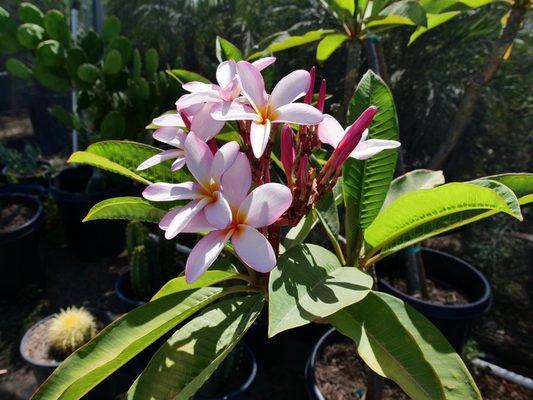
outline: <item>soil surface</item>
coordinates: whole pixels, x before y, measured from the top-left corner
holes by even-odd
[[[5,205],[1,205],[0,212],[0,232],[6,232],[14,229],[27,223],[35,214],[35,210],[32,208],[23,204],[13,203],[9,203]]]
[[[360,400],[364,397],[369,370],[358,356],[353,343],[343,342],[326,346],[316,363],[315,378],[322,393],[327,400]],[[480,370],[474,370],[473,376],[485,400],[528,400],[533,398],[533,391],[509,381]],[[382,400],[407,400],[411,399],[395,384],[389,380],[379,379],[382,383]]]
[[[445,284],[438,281],[434,281],[430,279],[426,279],[426,286],[428,291],[429,297],[428,299],[424,299],[419,291],[409,295],[433,304],[456,305],[463,305],[471,302],[457,289],[448,284]],[[407,284],[404,278],[394,278],[391,283],[389,279],[389,283],[393,285],[395,288],[404,293],[408,293],[407,288]]]

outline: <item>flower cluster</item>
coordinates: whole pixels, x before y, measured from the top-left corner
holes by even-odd
[[[216,71],[217,84],[190,82],[183,85],[183,89],[189,92],[178,99],[175,112],[165,114],[152,121],[159,128],[152,134],[155,139],[172,147],[144,161],[137,169],[147,169],[166,160],[174,160],[171,167],[174,171],[186,166],[195,181],[173,184],[160,182],[152,184],[144,190],[143,196],[150,201],[190,200],[187,204],[173,209],[164,216],[159,225],[165,232],[165,238],[170,239],[182,232],[208,232],[196,245],[187,259],[186,280],[192,282],[211,266],[229,241],[243,263],[254,270],[265,273],[275,268],[281,226],[296,224],[335,183],[347,158],[366,159],[385,149],[398,147],[399,143],[395,141],[368,139],[368,128],[377,110],[372,105],[346,130],[331,116],[323,113],[326,91],[325,80],[321,83],[316,104],[312,105],[315,76],[314,67],[309,71],[297,70],[281,79],[269,95],[260,71],[272,64],[276,59],[268,56],[253,63],[229,60],[220,64]],[[271,156],[275,135],[281,130],[281,161],[285,176],[271,178]],[[227,142],[219,148],[216,137],[227,121],[236,121],[243,146],[235,141]],[[314,152],[322,147],[322,143],[334,147],[330,158],[319,171],[309,165]],[[295,102],[304,96],[304,103]],[[293,125],[298,129],[295,135]]]

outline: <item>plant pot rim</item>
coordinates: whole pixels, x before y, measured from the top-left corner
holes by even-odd
[[[17,235],[19,233],[27,229],[31,226],[39,222],[42,216],[44,211],[44,207],[41,201],[34,196],[29,195],[21,193],[0,193],[0,199],[4,199],[21,200],[26,203],[31,203],[34,207],[35,212],[31,219],[23,224],[11,229],[5,231],[0,233],[0,239],[6,238]]]
[[[40,172],[35,174],[29,175],[23,175],[13,171],[10,172],[9,165],[4,165],[1,171],[5,176],[10,175],[14,177],[19,179],[38,178],[46,177],[46,175],[50,172],[51,168],[50,162],[43,160],[39,160],[38,165],[42,168]]]
[[[198,395],[193,396],[193,400],[198,400],[231,399],[236,396],[243,394],[252,384],[256,377],[258,368],[257,361],[253,352],[249,346],[243,342],[238,343],[243,346],[243,349],[247,356],[250,361],[251,369],[250,373],[244,383],[235,389],[224,395],[217,397],[209,397]]]
[[[308,392],[313,395],[319,400],[326,400],[319,389],[318,384],[316,380],[314,372],[318,355],[324,344],[332,335],[339,332],[335,328],[331,328],[322,335],[315,345],[309,357],[306,365],[305,372],[306,384]]]
[[[50,361],[48,362],[40,360],[36,360],[31,357],[25,352],[25,348],[30,336],[31,332],[37,328],[41,324],[50,319],[54,317],[56,313],[47,316],[39,320],[30,327],[25,333],[19,345],[19,353],[25,362],[29,364],[41,367],[56,367],[60,365],[62,361]],[[114,315],[106,311],[95,309],[91,307],[84,307],[98,320],[106,326],[110,323],[115,319]]]
[[[422,305],[426,307],[442,308],[450,310],[459,310],[463,311],[481,309],[484,311],[490,307],[492,295],[489,282],[482,273],[466,261],[458,257],[443,251],[424,247],[422,247],[420,251],[451,259],[458,265],[467,270],[478,279],[483,287],[483,293],[477,300],[463,304],[445,304],[431,303],[431,302],[416,298],[399,290],[382,278],[378,278],[380,284],[386,287],[390,290],[406,298],[414,304]],[[379,269],[379,264],[375,266]]]

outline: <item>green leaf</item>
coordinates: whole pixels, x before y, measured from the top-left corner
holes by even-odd
[[[35,49],[38,45],[43,39],[45,34],[45,30],[41,26],[34,24],[30,23],[26,23],[18,26],[16,33],[17,39],[21,45],[29,49]]]
[[[329,35],[337,32],[331,29],[319,29],[321,30],[309,31],[304,34],[299,36],[281,35],[272,43],[262,50],[254,53],[249,56],[248,59],[254,59],[262,56],[267,53],[280,51],[296,47],[302,46],[302,45],[320,40]]]
[[[71,83],[69,79],[68,72],[63,68],[54,67],[50,67],[43,65],[40,59],[36,59],[33,66],[33,74],[36,80],[42,85],[51,90],[56,91],[71,91],[72,89]]]
[[[503,198],[497,191],[471,183],[450,183],[437,187],[408,193],[398,198],[380,212],[378,216],[366,230],[364,234],[365,241],[373,249],[372,253],[381,248],[382,257],[417,242],[486,217],[488,211],[493,211],[490,215],[499,212],[503,212],[520,219],[522,217],[516,214],[516,208],[507,204],[508,198]]]
[[[197,81],[207,83],[212,83],[208,79],[194,72],[182,69],[174,69],[170,70],[166,70],[167,74],[168,74],[182,84],[192,81]]]
[[[85,163],[127,176],[142,183],[147,184],[155,182],[161,182],[178,183],[192,179],[191,175],[184,169],[174,172],[170,169],[172,163],[171,159],[148,169],[137,172],[137,166],[147,159],[160,152],[161,150],[155,147],[140,143],[128,141],[121,141],[111,140],[94,143],[89,146],[85,152],[77,152],[72,155],[68,162]],[[105,166],[98,163],[102,161],[106,161]],[[90,155],[97,156],[91,159]]]
[[[342,333],[354,341],[359,354],[368,366],[377,373],[395,381],[410,397],[421,400],[448,399],[481,399],[481,395],[465,365],[442,335],[439,330],[414,309],[399,299],[380,292],[371,292],[363,300],[344,309],[329,317],[329,322]]]
[[[78,69],[82,64],[86,63],[88,59],[85,53],[82,48],[76,47],[72,47],[67,52],[67,58],[65,67],[68,71],[71,78],[75,79],[79,79],[78,73]]]
[[[217,35],[216,42],[216,56],[220,63],[221,62],[232,59],[232,60],[239,61],[244,59],[243,53],[234,45],[230,42],[223,38]]]
[[[99,72],[98,68],[94,65],[89,63],[82,63],[77,69],[77,75],[81,81],[92,84],[93,83],[97,80],[99,76]]]
[[[510,188],[514,193],[518,199],[518,202],[522,205],[527,204],[533,202],[533,173],[507,173],[503,174],[488,176],[480,179],[491,180],[499,182]]]
[[[387,25],[402,25],[427,26],[426,11],[417,0],[402,0],[400,1],[396,1],[391,4],[379,12],[379,13],[376,17],[370,18],[366,25],[368,27],[377,27]]]
[[[497,2],[500,0],[420,0],[420,2],[425,9],[426,9],[428,13],[439,14],[444,12],[455,11],[464,11],[484,6],[485,5]]]
[[[235,271],[208,270],[203,274],[193,283],[187,283],[184,276],[177,277],[169,281],[152,297],[151,301],[152,301],[165,296],[171,293],[176,293],[182,291],[200,288],[203,287],[210,286],[233,279],[240,279],[239,274]],[[216,266],[211,267],[216,269]]]
[[[445,179],[442,171],[435,171],[424,169],[418,169],[407,173],[394,179],[391,183],[390,187],[383,205],[384,208],[399,197],[407,193],[421,189],[429,189],[445,183]]]
[[[105,219],[120,219],[133,220],[156,223],[160,221],[167,211],[157,207],[152,203],[142,198],[136,197],[118,197],[104,200],[93,206],[82,222]]]
[[[343,186],[347,213],[346,222],[346,237],[350,247],[347,252],[349,260],[353,261],[355,249],[353,248],[358,230],[367,228],[372,222],[381,208],[389,188],[396,165],[397,155],[397,150],[386,150],[365,161],[348,158],[343,167]],[[348,113],[348,123],[352,124],[362,112],[371,105],[377,106],[378,110],[369,128],[369,139],[376,139],[399,140],[399,128],[393,96],[386,84],[373,71],[368,71],[361,80],[350,102]]]
[[[373,281],[371,277],[357,268],[353,267],[342,267],[335,255],[322,247],[310,244],[304,244],[286,251],[278,259],[277,267],[270,273],[269,286],[269,337],[289,329],[304,325],[317,319],[326,317],[364,298],[370,291]]]
[[[67,127],[73,129],[80,129],[80,121],[78,116],[74,113],[68,111],[60,105],[56,104],[48,109],[49,113],[55,118],[57,119]]]
[[[317,48],[316,57],[317,61],[321,63],[325,62],[338,47],[343,44],[346,39],[347,41],[347,35],[343,33],[337,33],[335,34],[329,35],[323,38],[319,43]]]
[[[110,138],[119,138],[125,133],[126,122],[125,118],[121,112],[117,111],[110,111],[104,118],[101,122],[99,132],[103,137]],[[105,71],[105,65],[104,68]]]
[[[422,35],[428,31],[452,19],[461,13],[458,11],[453,11],[440,14],[426,14],[427,20],[427,27],[423,26],[418,26],[411,36],[409,40],[408,45],[410,45]]]
[[[115,16],[109,16],[105,18],[103,26],[101,35],[103,40],[110,41],[115,38],[120,34],[121,27],[121,23],[119,19]]]
[[[512,190],[504,184],[494,180],[484,179],[478,179],[468,182],[469,183],[489,188],[497,192],[502,199],[507,203],[511,212],[511,215],[520,220],[522,219],[520,205],[516,196]],[[492,210],[488,212],[490,213],[495,214],[499,211]]]
[[[66,52],[64,48],[58,41],[54,40],[46,40],[39,44],[36,50],[37,56],[45,66],[60,66],[65,62],[66,58]]]
[[[253,295],[244,297],[236,297],[222,301],[211,307],[178,330],[153,357],[148,365],[134,383],[128,392],[128,400],[143,399],[168,399],[183,400],[190,399],[216,369],[247,331],[259,314],[263,306],[263,295]]]
[[[145,57],[145,66],[148,76],[152,76],[155,75],[159,67],[159,55],[155,49],[151,48],[147,50]]]
[[[122,56],[118,50],[112,48],[106,55],[104,59],[103,67],[103,71],[108,75],[112,75],[116,74],[121,71],[123,64]]]
[[[5,66],[8,71],[14,76],[21,79],[28,79],[32,77],[32,72],[30,68],[26,66],[23,62],[17,59],[13,58],[9,58],[6,62]]]
[[[107,327],[92,340],[63,361],[33,397],[33,400],[78,399],[104,379],[167,332],[202,308],[225,295],[226,291],[220,288],[200,288],[202,289],[174,293],[145,304],[122,316]]]
[[[36,6],[28,2],[22,2],[19,7],[18,12],[19,17],[23,22],[41,25],[43,24],[44,15],[40,9]]]
[[[95,64],[99,63],[101,56],[103,47],[103,43],[101,39],[95,32],[91,30],[83,37],[80,43],[82,49],[84,50],[88,57],[89,62]]]
[[[46,14],[44,18],[44,24],[47,33],[50,38],[56,40],[68,49],[70,45],[70,34],[68,24],[64,14],[57,10],[49,10]]]

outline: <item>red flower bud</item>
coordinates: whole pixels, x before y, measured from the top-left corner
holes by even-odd
[[[309,176],[307,167],[308,159],[308,155],[306,154],[300,158],[299,169],[299,175],[300,184],[304,187],[306,187],[309,183]]]
[[[315,66],[311,67],[309,72],[310,76],[310,81],[308,89],[306,94],[304,98],[304,103],[309,104],[311,104],[313,96],[315,79]]]
[[[284,124],[281,134],[281,161],[287,176],[291,176],[292,168],[295,158],[294,139],[293,130],[288,124]]]
[[[326,81],[327,80],[323,79],[320,86],[317,102],[316,108],[320,111],[323,112],[325,102],[326,88]]]

